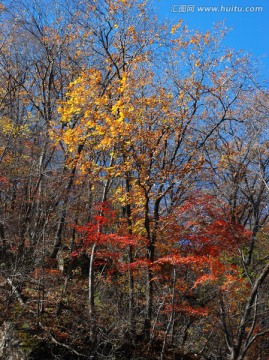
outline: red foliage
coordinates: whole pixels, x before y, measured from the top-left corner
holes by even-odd
[[[93,244],[97,245],[97,249],[95,255],[94,266],[107,266],[107,272],[117,273],[121,272],[125,272],[129,270],[133,271],[148,266],[148,262],[146,259],[136,258],[132,263],[124,262],[122,257],[126,257],[126,253],[130,246],[137,247],[139,243],[145,245],[145,239],[137,236],[131,236],[128,232],[125,236],[122,228],[118,228],[118,220],[115,212],[110,207],[108,203],[100,204],[96,207],[97,215],[93,216],[93,221],[83,226],[75,226],[78,232],[82,233],[82,241],[80,244],[79,248],[72,252],[72,256],[78,256],[82,253],[87,253],[90,255]]]
[[[159,248],[159,256],[154,263],[152,267],[156,278],[162,283],[170,284],[170,289],[173,283],[176,289],[182,289],[182,291],[176,290],[176,304],[173,311],[180,313],[187,313],[191,316],[201,315],[204,316],[208,313],[208,309],[198,307],[184,304],[185,291],[196,290],[199,286],[210,284],[220,287],[228,281],[231,275],[237,274],[237,266],[229,260],[237,255],[240,248],[243,244],[250,240],[251,232],[247,230],[242,226],[232,221],[229,213],[229,209],[217,199],[212,196],[198,194],[196,197],[192,197],[182,206],[175,211],[174,216],[161,220],[164,229],[161,235],[164,243]],[[166,310],[168,309],[170,305],[167,303]]]
[[[241,245],[250,240],[251,232],[247,230],[241,225],[232,221],[230,212],[227,206],[214,196],[206,195],[202,195],[198,193],[190,198],[185,204],[177,209],[174,216],[168,225],[168,236],[173,243],[177,243],[180,247],[181,253],[192,253],[200,256],[205,255],[218,256],[224,252],[231,254],[237,252]]]
[[[236,266],[230,262],[225,261],[225,257],[235,256],[240,246],[250,239],[251,233],[242,226],[231,221],[228,208],[213,196],[203,196],[199,195],[191,198],[184,205],[176,209],[173,215],[168,218],[162,218],[159,223],[163,225],[158,235],[160,240],[157,244],[155,255],[156,260],[152,263],[146,258],[147,243],[145,239],[131,235],[118,224],[123,224],[117,217],[116,213],[110,209],[109,204],[101,204],[96,208],[97,214],[93,217],[93,221],[83,226],[77,226],[77,230],[82,234],[82,241],[79,248],[73,252],[73,256],[77,256],[82,252],[90,255],[93,244],[97,245],[94,261],[94,267],[102,267],[107,275],[113,276],[130,270],[134,275],[149,268],[153,271],[153,280],[171,287],[173,283],[177,291],[177,301],[173,311],[191,316],[204,316],[208,313],[208,309],[187,303],[184,300],[186,289],[196,291],[201,285],[212,284],[220,287],[228,281],[230,275],[236,273]],[[131,245],[133,250],[142,248],[144,256],[138,256],[129,264],[127,255]],[[169,311],[169,302],[165,307],[165,311]],[[173,280],[174,269],[176,273],[176,279]]]

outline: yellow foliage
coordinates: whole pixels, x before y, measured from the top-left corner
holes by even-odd
[[[28,126],[25,124],[17,124],[7,117],[4,117],[0,118],[0,133],[1,133],[7,136],[12,136],[14,137],[23,136],[27,135],[28,131]]]
[[[180,20],[176,25],[172,26],[171,33],[172,34],[174,34],[181,26],[183,22],[183,20]]]

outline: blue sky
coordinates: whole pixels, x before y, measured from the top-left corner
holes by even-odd
[[[233,30],[227,36],[225,40],[225,45],[238,50],[243,49],[246,53],[251,53],[256,57],[262,59],[264,66],[264,77],[268,78],[269,70],[269,5],[268,0],[183,0],[150,0],[151,4],[156,7],[159,17],[173,23],[181,19],[191,28],[202,30],[210,30],[214,24],[223,21],[228,28]],[[206,12],[203,8],[216,7],[218,11],[210,11]]]

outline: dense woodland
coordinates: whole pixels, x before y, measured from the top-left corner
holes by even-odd
[[[147,3],[136,0],[5,1],[0,6],[0,319],[0,359],[91,359],[140,359],[269,360],[269,210],[268,91],[261,65],[243,52],[236,52],[222,45],[228,30],[221,24],[204,33],[189,29],[181,20],[176,24],[161,23]]]

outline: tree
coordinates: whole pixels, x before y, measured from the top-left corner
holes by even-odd
[[[170,213],[176,205],[180,203],[188,190],[194,183],[197,173],[204,163],[203,148],[226,124],[236,121],[239,103],[244,100],[248,85],[245,75],[246,59],[236,60],[231,52],[225,52],[221,59],[223,63],[231,63],[229,67],[220,64],[216,56],[216,49],[220,40],[216,34],[190,33],[185,27],[179,37],[171,39],[167,46],[167,56],[173,65],[178,58],[185,67],[181,78],[174,77],[175,66],[170,69],[159,69],[165,73],[160,82],[154,75],[156,65],[150,61],[150,52],[154,53],[154,49],[145,52],[145,58],[133,57],[127,68],[123,67],[117,80],[106,85],[107,77],[99,70],[91,68],[71,84],[67,101],[62,103],[60,110],[65,128],[57,132],[56,139],[64,142],[74,162],[78,161],[82,170],[91,174],[97,168],[102,177],[104,173],[116,185],[116,179],[125,178],[125,188],[119,187],[116,192],[123,207],[128,208],[129,227],[133,231],[138,231],[149,240],[147,251],[148,260],[152,263],[155,259],[155,248],[159,226],[160,213]],[[145,333],[150,336],[153,307],[153,276],[149,267],[147,283],[147,307],[145,323]],[[135,213],[139,214],[139,228],[132,220]],[[78,156],[74,147],[78,145],[85,150]],[[239,60],[243,71],[237,72]],[[132,43],[133,31],[128,40]],[[141,227],[141,216],[144,220]],[[173,27],[172,34],[177,30]]]
[[[257,352],[265,359],[267,348],[260,344],[268,329],[267,307],[268,162],[267,139],[268,95],[254,76],[255,71],[248,56],[221,47],[227,31],[220,25],[208,32],[191,31],[180,21],[170,27],[159,22],[145,2],[120,0],[52,2],[16,1],[1,6],[0,91],[0,195],[1,280],[4,289],[2,315],[17,324],[19,336],[25,327],[37,332],[38,341],[44,341],[52,353],[60,357],[67,351],[68,356],[125,357],[166,358],[192,356],[194,352],[205,357],[243,359]]]

